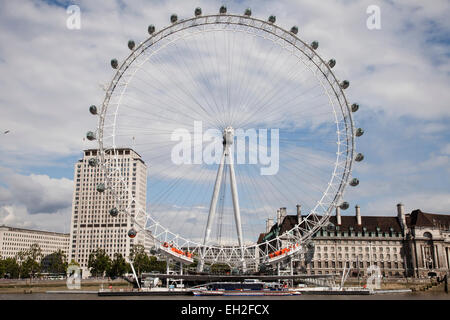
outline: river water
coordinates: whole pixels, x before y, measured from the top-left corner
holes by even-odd
[[[371,295],[306,295],[294,296],[272,297],[262,297],[258,296],[252,297],[229,297],[231,300],[450,300],[450,294],[446,294],[445,292],[421,292],[419,293],[385,294]],[[80,294],[72,293],[68,294],[46,293],[34,293],[32,294],[0,294],[0,300],[193,300],[197,301],[206,300],[222,300],[226,301],[228,297],[208,297],[182,296],[149,296],[129,297],[125,296],[117,297],[100,297],[96,294]]]

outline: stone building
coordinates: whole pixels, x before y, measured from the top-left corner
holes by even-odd
[[[442,275],[449,272],[450,236],[450,215],[424,213],[418,209],[406,215],[403,204],[397,204],[397,216],[362,216],[360,206],[355,206],[355,216],[343,216],[338,207],[335,215],[329,218],[329,224],[317,232],[312,239],[314,244],[313,251],[308,253],[306,257],[296,260],[293,264],[297,272],[315,275],[338,274],[342,272],[345,266],[351,269],[350,276],[357,277],[366,277],[369,266],[377,266],[384,277],[427,277],[431,275]],[[292,228],[300,219],[304,219],[301,214],[293,215],[282,214],[287,211],[282,207],[276,223],[270,228],[270,221],[265,233],[260,235],[258,242],[263,242],[272,234],[277,233],[281,235]]]
[[[133,240],[126,235],[133,226],[133,222],[129,214],[120,213],[115,217],[110,216],[110,210],[117,206],[115,197],[106,191],[101,193],[97,191],[97,186],[105,181],[101,168],[97,165],[89,166],[89,160],[97,158],[97,149],[84,150],[84,157],[75,164],[74,177],[74,189],[70,238],[69,261],[74,260],[79,263],[83,271],[83,276],[89,275],[88,262],[90,253],[98,248],[104,249],[112,260],[116,252],[128,259],[132,248],[136,244],[143,244],[148,250],[152,244],[150,239],[140,231]],[[131,195],[140,207],[145,208],[146,204],[147,178],[147,166],[138,154],[130,148],[121,148],[114,151],[108,151],[105,161],[117,161],[116,167],[120,168],[121,174],[131,194],[127,195],[127,202]],[[130,214],[138,220],[142,219],[136,209],[136,204],[131,204]],[[117,182],[120,177],[113,177],[113,183]]]
[[[67,258],[68,254],[70,234],[36,230],[4,226],[0,226],[0,258],[16,258],[19,252],[28,250],[33,244],[37,244],[41,250],[42,257],[38,259],[39,262],[52,254],[60,250]]]
[[[426,213],[419,210],[414,210],[410,215],[406,215],[406,222],[408,226],[408,232],[406,236],[406,241],[408,244],[408,271],[411,276],[420,277],[426,277],[431,273],[435,273],[441,275],[449,272],[450,264],[450,215],[445,215]]]

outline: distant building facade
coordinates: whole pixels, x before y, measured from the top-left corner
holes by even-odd
[[[314,275],[339,274],[343,271],[344,267],[352,269],[350,275],[354,277],[365,277],[369,266],[376,265],[384,277],[427,277],[431,275],[443,275],[449,272],[450,260],[450,215],[425,213],[419,210],[415,210],[409,214],[405,214],[403,204],[397,204],[397,216],[361,216],[360,207],[356,205],[355,216],[342,216],[338,207],[335,216],[330,217],[329,224],[317,232],[313,238],[314,248],[309,257],[298,260],[293,264],[298,272]],[[300,215],[286,215],[280,214],[277,223],[270,227],[270,222],[266,229],[266,233],[260,235],[258,242],[260,243],[276,232],[281,235],[292,228],[301,219],[305,219]]]
[[[28,229],[5,226],[0,226],[0,254],[1,258],[16,258],[19,252],[28,250],[33,244],[37,244],[40,247],[42,255],[42,259],[60,250],[64,253],[67,259],[68,256],[70,236],[69,234],[52,232]]]
[[[450,266],[450,215],[444,215],[434,214],[428,213],[424,213],[419,210],[415,210],[410,215],[406,215],[406,222],[408,226],[408,232],[406,236],[406,241],[408,244],[408,253],[409,261],[408,270],[410,274],[416,277],[425,277],[431,272],[435,272],[438,276],[449,272]]]
[[[71,224],[70,239],[69,261],[75,260],[83,270],[83,276],[89,275],[88,266],[89,254],[99,248],[103,249],[113,259],[115,253],[120,253],[128,260],[132,248],[135,244],[140,244],[149,249],[152,244],[150,238],[140,231],[133,240],[128,236],[128,231],[135,226],[129,214],[119,213],[117,217],[110,216],[110,210],[116,207],[116,199],[110,192],[106,191],[101,193],[97,191],[97,185],[106,182],[102,170],[98,165],[94,166],[89,166],[89,160],[97,158],[98,149],[84,150],[84,157],[75,164],[74,179],[74,189]],[[117,161],[116,167],[120,168],[121,174],[129,190],[126,201],[133,196],[138,207],[145,208],[146,204],[147,180],[147,166],[138,154],[130,148],[118,149],[109,151],[105,161]],[[131,204],[131,216],[138,221],[145,219],[136,209],[137,205]],[[118,182],[119,176],[113,177],[113,183]]]

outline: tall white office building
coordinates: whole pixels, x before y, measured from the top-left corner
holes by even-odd
[[[76,163],[74,174],[74,189],[70,238],[69,261],[75,260],[83,270],[83,277],[89,275],[88,264],[90,253],[101,247],[113,259],[115,253],[120,253],[128,260],[133,245],[138,244],[144,245],[148,251],[152,244],[149,237],[139,231],[134,239],[128,238],[128,231],[134,227],[131,217],[123,212],[114,217],[110,215],[110,210],[117,206],[115,197],[107,190],[101,193],[97,191],[97,186],[105,181],[104,174],[99,166],[89,166],[89,159],[96,159],[98,150],[90,149],[84,151],[84,157]],[[137,205],[144,209],[146,205],[147,175],[147,167],[139,154],[129,148],[115,149],[116,155],[110,154],[105,161],[113,161],[116,157],[117,165],[121,170],[121,175],[124,179],[137,204],[131,206],[131,215],[139,220],[146,218],[136,210]],[[119,179],[117,176],[112,179]]]

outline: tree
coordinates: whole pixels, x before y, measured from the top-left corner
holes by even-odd
[[[143,272],[148,272],[155,271],[163,273],[166,271],[166,262],[157,260],[156,256],[148,256],[143,245],[135,245],[131,250],[130,255],[130,259],[132,262],[136,272],[139,277]]]
[[[132,262],[137,274],[137,276],[140,276],[142,272],[148,272],[149,270],[150,260],[149,256],[145,253],[145,249],[143,245],[134,245],[130,253],[130,259]]]
[[[167,265],[166,266],[166,261],[158,261],[155,255],[150,257],[150,262],[149,266],[148,271],[157,271],[161,273],[165,273]]]
[[[58,251],[51,254],[45,257],[42,261],[43,269],[48,272],[51,273],[65,273],[67,269],[68,265],[66,261],[67,260],[65,255],[63,251],[59,250]]]
[[[6,273],[6,268],[5,261],[4,259],[0,259],[0,278],[4,278]]]
[[[28,250],[26,252],[27,256],[33,260],[37,261],[38,260],[42,258],[42,251],[40,247],[37,243],[33,244],[32,244]]]
[[[0,278],[18,278],[19,276],[20,271],[19,266],[15,258],[7,258],[5,259],[1,259],[0,262]]]
[[[124,257],[119,253],[115,253],[114,255],[114,259],[111,263],[111,265],[108,271],[108,276],[112,278],[118,277],[123,275],[127,271],[128,267]]]
[[[19,270],[18,278],[21,278],[22,274],[21,268],[22,264],[26,259],[26,251],[22,250],[19,252],[18,252],[15,258],[16,263],[18,264]]]
[[[17,254],[17,260],[19,267],[20,277],[26,278],[35,276],[41,269],[41,264],[37,261],[40,261],[42,257],[42,250],[38,244],[32,244],[28,250],[22,251]]]
[[[211,271],[212,273],[216,273],[220,274],[229,273],[231,270],[230,266],[226,264],[218,263],[211,265]]]
[[[68,266],[73,265],[80,267],[79,263],[73,259],[72,259],[69,264],[70,265]]]
[[[91,274],[94,276],[99,276],[103,277],[105,274],[109,269],[111,265],[111,261],[110,258],[103,249],[97,248],[96,250],[90,253],[88,262],[88,266],[90,269]]]
[[[21,264],[20,270],[21,276],[22,278],[26,278],[30,277],[32,278],[40,271],[41,267],[40,263],[30,257],[27,257],[25,261]]]

